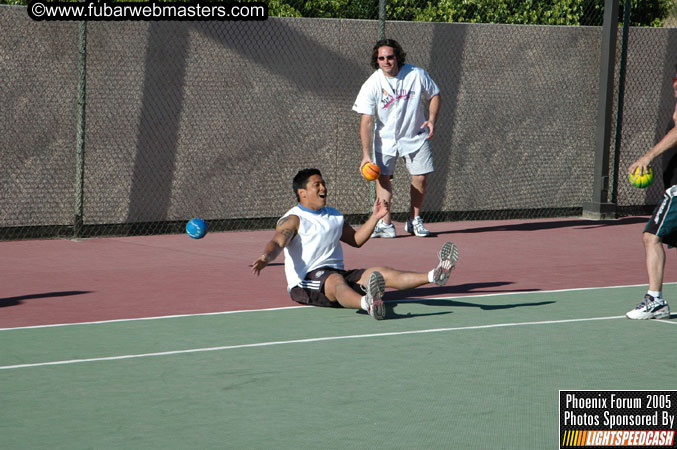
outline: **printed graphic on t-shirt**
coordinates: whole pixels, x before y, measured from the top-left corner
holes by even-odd
[[[390,107],[395,101],[402,100],[406,101],[407,100],[415,95],[415,91],[400,90],[395,92],[396,97],[393,98],[385,89],[382,90],[383,96],[382,100],[381,98],[382,109],[386,109]]]

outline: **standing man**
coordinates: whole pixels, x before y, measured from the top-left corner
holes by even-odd
[[[376,163],[382,172],[377,181],[377,197],[391,204],[392,195],[392,180],[397,157],[402,156],[411,176],[410,199],[410,210],[404,231],[420,237],[430,236],[430,232],[425,228],[420,215],[425,194],[428,174],[434,171],[432,153],[428,141],[434,136],[437,117],[441,104],[439,88],[426,71],[420,68],[406,63],[406,55],[397,40],[385,39],[377,42],[373,49],[371,64],[376,71],[363,84],[352,109],[362,115],[360,129],[362,156],[361,167],[368,162]],[[377,224],[372,237],[391,238],[397,236],[389,211]],[[429,101],[429,118],[425,118],[423,100]]]
[[[362,309],[378,320],[386,318],[386,310],[382,299],[385,288],[410,289],[429,283],[445,285],[458,259],[458,250],[452,242],[445,243],[439,253],[437,266],[427,272],[407,272],[384,266],[361,269],[345,270],[341,242],[360,248],[370,237],[377,222],[388,210],[388,205],[382,198],[376,201],[371,215],[365,223],[356,230],[346,223],[342,214],[337,210],[326,205],[327,189],[319,169],[305,169],[298,172],[293,181],[293,188],[299,204],[291,209],[278,220],[274,236],[266,245],[263,254],[252,263],[252,272],[257,275],[284,250],[285,272],[290,297],[298,303],[317,306]]]
[[[663,171],[663,180],[665,191],[662,203],[657,206],[644,230],[643,239],[649,283],[647,294],[637,307],[626,314],[629,319],[656,319],[670,317],[669,305],[662,295],[662,291],[665,262],[665,256],[664,243],[671,247],[677,246],[677,169],[677,128],[675,124],[677,120],[677,103],[672,115],[667,134],[653,148],[630,166],[628,172],[632,174],[640,167],[642,173],[646,172],[650,163],[660,155],[662,159]],[[677,65],[672,83],[674,96],[677,100]]]

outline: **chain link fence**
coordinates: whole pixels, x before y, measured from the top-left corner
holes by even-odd
[[[350,110],[359,89],[371,73],[369,58],[379,30],[378,1],[352,3],[353,19],[272,17],[263,22],[91,22],[86,24],[85,109],[78,110],[78,77],[80,22],[33,22],[23,6],[0,6],[0,76],[5,86],[0,92],[0,143],[3,170],[0,174],[0,240],[52,237],[79,238],[114,235],[179,233],[192,216],[206,219],[211,231],[271,228],[279,216],[296,203],[290,181],[301,167],[321,168],[330,188],[330,203],[356,223],[370,212],[371,185],[360,177],[359,116]],[[576,26],[516,25],[517,21],[496,24],[387,21],[384,32],[402,44],[410,62],[426,69],[441,87],[443,104],[432,146],[437,170],[430,176],[423,215],[426,221],[578,215],[591,194],[597,122],[603,1],[579,1]],[[669,80],[677,38],[672,29],[631,28],[626,97],[617,163],[622,169],[651,146],[664,129],[674,103]],[[409,208],[409,175],[399,162],[394,179],[393,218],[404,221]],[[654,203],[661,190],[656,186],[641,192],[621,181],[617,192],[619,205],[641,208]],[[417,15],[416,3],[392,0],[386,5],[389,17],[408,4],[407,14]],[[84,124],[82,166],[77,159],[78,123]]]

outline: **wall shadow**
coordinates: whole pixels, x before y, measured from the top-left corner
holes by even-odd
[[[453,140],[457,109],[457,99],[463,74],[461,63],[466,44],[468,29],[468,25],[460,25],[455,27],[450,39],[450,33],[443,30],[449,30],[448,24],[434,24],[433,36],[430,53],[430,65],[427,69],[432,77],[440,87],[442,104],[438,121],[436,135],[431,141],[431,146],[433,150],[435,171],[430,177],[438,185],[447,186],[449,181],[457,167],[453,164],[452,157],[455,152],[447,147]],[[424,211],[437,211],[444,210],[448,193],[447,189],[428,189],[425,200]]]
[[[181,120],[185,105],[186,75],[189,66],[190,34],[193,30],[224,47],[234,51],[270,72],[283,77],[299,89],[332,98],[335,94],[336,78],[365,74],[359,79],[366,79],[368,68],[345,57],[337,51],[314,40],[284,20],[279,19],[263,22],[240,22],[234,23],[212,22],[196,22],[181,24],[169,22],[149,22],[144,71],[144,78],[135,159],[132,177],[126,223],[167,221],[172,199],[172,186],[175,175]],[[288,46],[293,46],[294,52],[284,52]],[[271,102],[271,108],[279,107]],[[358,85],[353,95],[357,95]]]
[[[131,184],[127,223],[167,220],[170,204],[172,184],[178,148],[178,136],[183,106],[186,65],[188,54],[188,25],[171,22],[149,22],[148,41],[146,51],[143,89],[136,152]]]
[[[235,51],[257,65],[288,80],[292,84],[306,91],[312,91],[325,97],[335,95],[336,78],[365,73],[364,80],[370,73],[368,67],[346,58],[338,52],[311,39],[286,21],[280,18],[263,22],[247,22],[231,23],[215,26],[211,23],[196,23],[191,26],[206,37],[223,46]],[[295,59],[285,52],[288,45],[293,45]],[[372,43],[363,43],[359,45],[371,48]],[[360,87],[357,86],[353,96],[357,96]],[[329,29],[326,34],[333,34]]]

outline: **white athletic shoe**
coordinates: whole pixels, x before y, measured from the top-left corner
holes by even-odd
[[[452,242],[446,242],[438,254],[439,258],[439,262],[433,273],[433,279],[434,283],[440,286],[446,284],[451,272],[455,266],[458,259],[459,253],[457,248]]]
[[[647,293],[643,300],[632,310],[625,314],[628,319],[655,319],[666,318],[670,316],[670,310],[667,302],[661,298],[657,299]]]
[[[379,220],[370,238],[380,238],[378,237],[387,238],[392,238],[396,237],[396,232],[394,224],[386,224],[381,220]]]
[[[379,320],[385,319],[386,313],[385,305],[382,299],[385,289],[385,281],[381,273],[377,271],[375,271],[370,274],[366,291],[366,299],[368,307],[368,312],[374,319]]]
[[[431,234],[429,230],[424,227],[423,221],[420,216],[416,216],[413,220],[408,217],[405,226],[405,232],[412,234],[419,237],[427,237]]]

